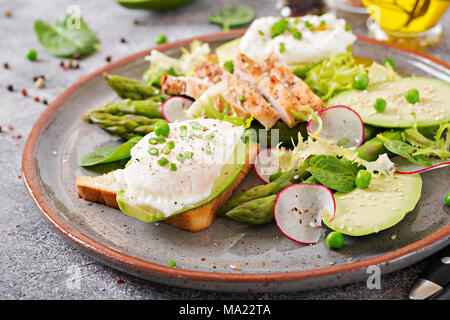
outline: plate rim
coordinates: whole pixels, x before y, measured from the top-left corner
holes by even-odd
[[[24,184],[34,203],[42,215],[54,228],[71,241],[99,257],[122,267],[157,276],[183,278],[188,280],[208,282],[237,283],[251,283],[288,282],[350,273],[364,269],[371,265],[386,265],[404,257],[438,243],[450,236],[450,225],[445,226],[424,238],[399,249],[371,258],[341,265],[309,270],[269,273],[230,273],[181,269],[169,267],[135,257],[118,251],[96,241],[66,223],[51,204],[46,199],[38,178],[38,171],[35,160],[35,152],[42,132],[59,108],[83,85],[92,79],[101,75],[105,72],[113,71],[149,54],[153,50],[164,51],[187,45],[195,39],[202,41],[215,40],[219,38],[233,38],[243,35],[246,29],[240,29],[227,32],[219,32],[181,40],[164,44],[144,50],[109,63],[86,76],[82,77],[56,97],[41,114],[34,124],[27,139],[22,156],[22,168]],[[393,48],[408,53],[428,59],[450,70],[450,64],[444,61],[425,53],[401,47],[394,44],[386,43],[363,36],[357,34],[357,40]]]

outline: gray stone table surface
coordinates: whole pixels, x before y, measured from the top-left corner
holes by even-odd
[[[117,59],[153,46],[157,35],[164,32],[170,41],[221,31],[219,27],[208,23],[208,16],[226,4],[246,3],[254,7],[258,16],[277,14],[274,0],[237,0],[229,1],[199,0],[183,8],[164,13],[130,10],[121,7],[112,0],[81,1],[51,0],[20,0],[14,1],[0,0],[0,63],[9,63],[9,70],[0,66],[0,158],[0,299],[246,299],[406,299],[409,288],[430,259],[383,277],[380,290],[369,290],[364,283],[356,283],[328,289],[285,293],[270,293],[252,294],[209,292],[176,288],[142,280],[109,268],[89,257],[63,239],[42,217],[34,205],[24,186],[21,176],[21,156],[26,139],[35,121],[46,106],[41,102],[32,101],[34,96],[50,101],[77,80],[104,65],[107,56]],[[41,48],[33,31],[33,22],[37,19],[53,21],[66,12],[68,7],[75,4],[80,8],[83,18],[96,33],[101,41],[102,50],[81,61],[79,69],[63,71],[59,65],[60,60],[49,55]],[[446,33],[443,44],[428,52],[445,61],[450,61],[450,33]],[[355,33],[366,34],[363,17],[350,17]],[[28,48],[36,48],[40,58],[35,62],[28,61],[24,54]],[[45,88],[35,89],[33,77],[37,75],[44,75],[47,80]],[[447,12],[442,21],[446,29],[450,29],[450,12]],[[69,280],[77,276],[80,286],[71,286]],[[28,97],[23,97],[20,91],[23,87],[28,91]],[[14,85],[14,92],[7,91],[8,85]],[[10,11],[12,17],[7,17],[6,11]],[[120,42],[121,38],[126,39],[126,43]],[[141,22],[135,26],[134,20]]]

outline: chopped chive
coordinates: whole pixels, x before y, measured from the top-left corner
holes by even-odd
[[[230,60],[226,61],[223,65],[223,68],[227,71],[231,73],[235,72],[234,71],[234,64],[232,60]]]
[[[154,139],[156,139],[158,143],[163,143],[167,140],[162,136],[159,136]]]
[[[279,52],[282,53],[285,51],[285,46],[283,42],[282,41],[279,45]]]
[[[351,31],[352,30],[352,26],[350,24],[346,24],[345,27],[345,31]]]
[[[154,145],[158,144],[159,142],[157,138],[153,138],[153,137],[149,139],[149,144]]]
[[[151,147],[148,149],[148,153],[152,155],[158,155],[159,153],[158,149],[154,148],[155,147]]]
[[[180,153],[179,153],[176,158],[177,158],[178,161],[183,162],[187,159],[186,158],[184,154]]]
[[[173,149],[175,146],[175,142],[173,141],[169,141],[168,140],[167,145],[170,149]]]
[[[324,20],[323,19],[320,23],[320,26],[325,26],[326,25],[326,21]]]
[[[206,154],[211,155],[212,154],[211,147],[209,144],[207,144],[205,150]]]
[[[185,151],[184,156],[186,159],[192,159],[194,154],[192,153],[194,152],[189,151]]]
[[[315,27],[308,21],[305,21],[305,27],[306,27],[311,30]]]
[[[294,23],[293,21],[294,25],[297,25],[299,23],[299,19],[300,18],[296,17],[294,19]]]
[[[184,126],[180,126],[180,137],[186,137],[187,135],[187,127],[183,125]]]
[[[167,158],[163,157],[158,160],[157,159],[157,163],[161,166],[164,166],[168,164],[169,162]]]
[[[177,169],[177,165],[174,163],[170,163],[170,170],[172,171],[176,171]]]
[[[239,100],[241,103],[245,102],[246,98],[245,95],[241,94],[239,96]]]
[[[214,133],[211,133],[207,135],[206,138],[207,140],[211,140],[215,137]]]
[[[264,33],[260,30],[258,30],[258,34],[262,36],[264,36]]]
[[[302,34],[298,29],[294,28],[289,28],[289,31],[294,38],[298,40],[301,40],[302,38]]]
[[[193,135],[197,138],[202,139],[203,138],[202,134],[197,133],[193,133]]]
[[[201,124],[197,121],[192,121],[191,124],[192,129],[196,130],[200,130],[201,128]]]
[[[172,150],[167,143],[162,150],[162,153],[166,155],[170,154],[171,150]]]

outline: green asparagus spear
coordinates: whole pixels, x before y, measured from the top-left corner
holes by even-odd
[[[116,135],[120,137],[125,139],[129,139],[135,136],[143,136],[153,131],[153,124],[160,119],[156,118],[157,119],[149,118],[144,116],[126,115],[122,115],[118,116],[107,113],[97,112],[91,112],[88,116],[88,121],[92,123],[96,124],[101,128],[107,132],[112,135]]]
[[[145,116],[151,118],[162,118],[161,108],[162,104],[159,97],[156,96],[146,100],[135,100],[125,99],[118,102],[111,102],[96,108],[90,112],[94,112],[107,113],[113,115],[122,115],[126,114],[135,115]],[[82,118],[88,121],[89,115],[87,115]]]
[[[227,217],[239,222],[247,223],[255,225],[265,224],[274,221],[274,207],[276,196],[278,195],[274,194],[267,197],[255,199],[250,201],[245,202],[241,204],[229,211],[225,214]]]
[[[381,128],[368,125],[364,125],[364,141],[368,141],[368,140],[373,138],[374,137],[380,132],[380,129]]]
[[[256,199],[267,197],[271,195],[277,194],[284,188],[305,178],[310,175],[305,169],[308,167],[307,164],[302,164],[300,166],[282,174],[279,178],[269,183],[264,185],[260,185],[250,189],[242,193],[234,198],[230,200],[223,206],[219,208],[218,213],[222,214],[226,213],[241,204],[245,202],[250,201]]]
[[[133,100],[144,100],[160,94],[159,90],[155,88],[141,83],[140,81],[116,75],[109,75],[105,72],[104,77],[110,87],[122,98],[129,98]]]
[[[389,151],[384,147],[382,140],[377,137],[375,137],[365,142],[362,146],[358,147],[355,151],[360,158],[369,161],[373,161],[377,160],[379,155]],[[384,131],[381,135],[391,140],[401,140],[401,131],[397,130],[393,131]]]

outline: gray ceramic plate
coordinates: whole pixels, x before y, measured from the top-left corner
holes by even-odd
[[[81,80],[59,96],[38,119],[27,142],[23,157],[23,169],[26,186],[45,218],[66,237],[106,264],[139,277],[175,286],[224,291],[282,291],[324,287],[367,279],[367,266],[378,265],[384,273],[392,272],[422,259],[450,243],[449,208],[444,205],[444,196],[449,190],[450,172],[448,168],[423,173],[423,194],[415,210],[396,226],[374,235],[357,238],[346,237],[346,246],[337,251],[329,250],[323,240],[313,246],[303,246],[284,238],[274,224],[257,227],[247,226],[219,216],[208,230],[196,233],[189,233],[164,224],[146,224],[100,204],[92,204],[78,198],[74,182],[76,176],[96,174],[77,166],[78,160],[85,154],[99,147],[119,143],[95,126],[82,121],[80,117],[93,107],[116,99],[115,95],[107,86],[101,75],[105,71],[138,79],[149,64],[143,60],[148,51],[136,54],[113,63]],[[402,50],[360,37],[354,48],[356,55],[379,61],[387,57],[394,59],[401,73],[435,77],[450,82],[449,64],[424,55]],[[229,33],[211,35],[198,38],[210,43],[213,48],[241,34],[243,30]],[[189,39],[157,48],[177,57],[180,47],[188,45]],[[177,268],[166,267],[169,259],[177,260]],[[255,178],[252,173],[243,184],[252,184]],[[329,230],[323,228],[323,239]]]

